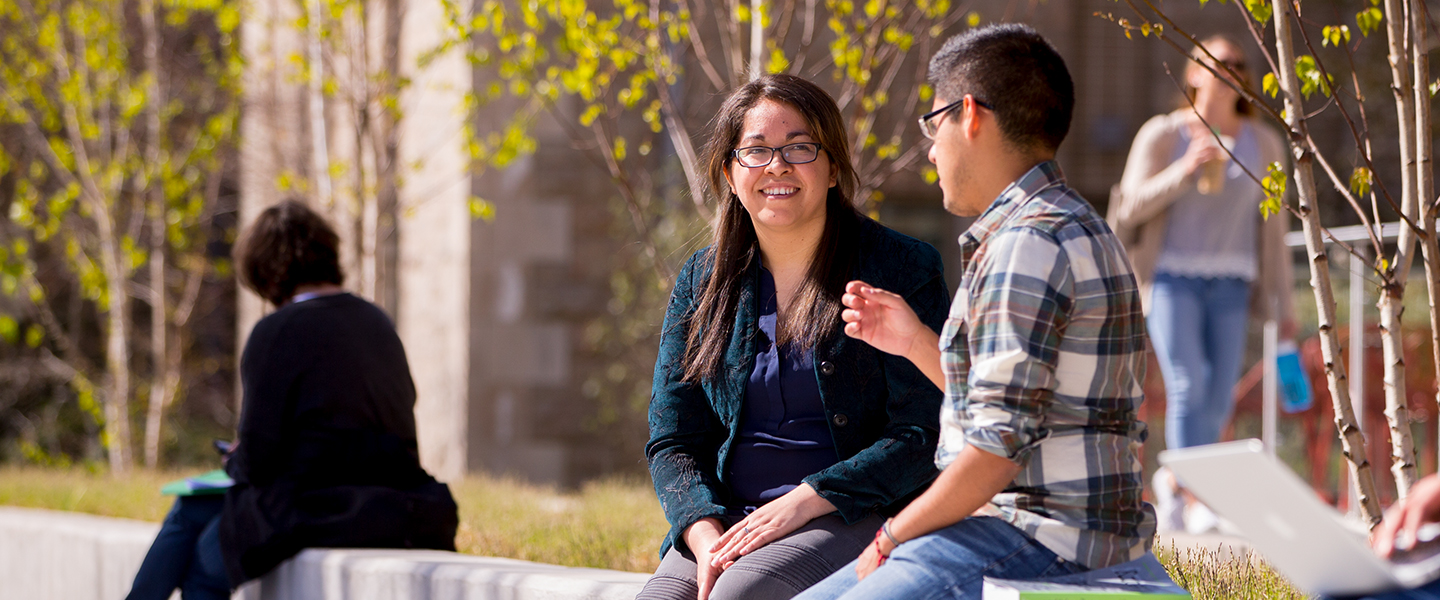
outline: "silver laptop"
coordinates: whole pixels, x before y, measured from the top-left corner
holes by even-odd
[[[1266,452],[1259,439],[1224,443],[1162,452],[1158,460],[1172,470],[1182,485],[1219,515],[1233,524],[1273,567],[1306,593],[1343,596],[1414,587],[1435,579],[1440,572],[1440,540],[1434,539],[1434,530],[1421,532],[1422,541],[1387,562],[1370,549],[1365,531],[1356,524],[1349,524],[1339,513],[1319,499],[1310,487],[1288,468]]]

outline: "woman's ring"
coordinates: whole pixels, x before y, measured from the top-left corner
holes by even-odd
[[[746,526],[742,526],[742,530],[744,534],[748,535],[749,534],[751,530]]]

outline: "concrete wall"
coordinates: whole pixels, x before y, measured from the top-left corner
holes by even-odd
[[[284,564],[259,581],[246,585],[235,596],[241,600],[631,600],[643,584],[647,575],[606,570],[569,568],[515,560],[472,556],[446,552],[391,550],[329,550],[311,549]],[[0,507],[0,598],[34,600],[122,600],[158,529],[158,524],[56,511]]]
[[[422,465],[438,478],[447,482],[457,479],[467,470],[467,410],[469,381],[470,255],[470,177],[463,131],[465,119],[464,99],[471,81],[468,63],[458,47],[435,57],[422,69],[418,66],[421,55],[432,51],[445,34],[445,20],[440,0],[415,0],[404,4],[400,39],[400,69],[411,81],[399,98],[405,115],[399,135],[399,164],[409,166],[401,176],[398,203],[399,266],[397,270],[399,295],[395,315],[399,335],[404,343],[417,390],[416,421]]]
[[[63,512],[0,507],[0,598],[38,600],[122,600],[128,591],[134,575],[159,528],[157,524]]]

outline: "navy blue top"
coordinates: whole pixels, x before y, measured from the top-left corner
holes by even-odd
[[[756,350],[754,368],[748,379],[742,412],[742,419],[729,462],[727,475],[739,509],[758,507],[794,489],[807,477],[837,463],[838,458],[828,424],[815,371],[813,350],[797,351],[792,347],[775,345],[777,321],[777,294],[772,274],[762,267],[759,274],[756,328]]]

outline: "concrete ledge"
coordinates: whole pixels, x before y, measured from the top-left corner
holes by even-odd
[[[598,569],[570,568],[510,559],[472,556],[440,551],[389,550],[308,549],[255,584],[248,585],[237,595],[250,600],[633,600],[649,575]]]
[[[261,580],[243,586],[235,598],[252,600],[630,600],[638,593],[648,575],[598,569],[570,568],[509,559],[482,557],[437,551],[309,549],[284,564]],[[0,597],[33,600],[122,600],[159,527],[153,523],[47,510],[0,507]]]
[[[158,524],[74,513],[7,507],[0,507],[0,598],[47,600],[91,599],[100,600],[122,600],[128,591],[135,573],[159,528]]]

